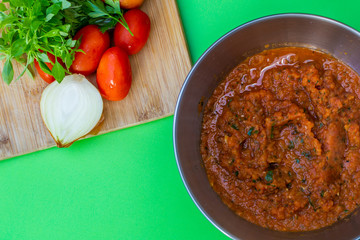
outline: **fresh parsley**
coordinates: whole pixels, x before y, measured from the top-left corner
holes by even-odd
[[[75,53],[78,49],[80,42],[72,39],[76,32],[85,25],[94,24],[98,25],[102,32],[112,28],[119,22],[127,29],[129,30],[124,18],[122,9],[118,0],[105,0],[105,3],[100,0],[3,0],[0,4],[0,31],[2,36],[0,39],[0,60],[4,60],[4,64],[2,73],[2,77],[5,83],[10,84],[14,78],[14,70],[12,61],[15,60],[24,67],[19,76],[15,76],[17,81],[26,71],[33,78],[34,67],[33,64],[35,59],[39,62],[40,68],[46,73],[50,74],[60,83],[67,72],[69,74],[69,69],[74,59]],[[52,70],[47,67],[46,63],[51,63],[46,53],[51,53],[56,57]],[[58,61],[59,57],[65,64],[64,68]]]

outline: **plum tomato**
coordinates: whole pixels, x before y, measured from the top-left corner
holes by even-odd
[[[121,100],[126,97],[129,91],[131,86],[132,78],[131,67],[128,55],[124,50],[120,48],[115,46],[106,50],[101,59],[97,71],[96,79],[99,91],[104,98],[111,101],[117,101]]]
[[[121,8],[126,9],[131,9],[140,7],[144,1],[145,0],[120,0],[120,4]]]
[[[128,10],[124,15],[124,17],[130,29],[133,34],[133,37],[126,28],[119,23],[116,26],[114,32],[114,41],[115,45],[123,49],[130,55],[136,54],[138,52],[143,48],[149,36],[150,30],[150,20],[147,14],[139,9]]]
[[[37,60],[35,58],[34,63],[35,67],[38,73],[43,80],[48,83],[52,83],[55,79],[52,75],[45,73],[41,68]],[[53,64],[51,64],[55,62],[55,57],[53,54],[49,53],[47,53],[47,55],[49,59],[52,63],[45,63],[48,67],[51,71],[53,67]],[[57,58],[57,60],[62,66],[66,66],[65,65],[61,59],[59,58]],[[42,52],[41,49],[40,52]]]
[[[77,73],[82,74],[86,76],[96,71],[97,68],[102,55],[110,46],[110,38],[108,32],[102,33],[97,25],[87,25],[78,31],[75,35],[73,39],[77,40],[81,38],[81,43],[80,41],[79,49],[83,50],[85,53],[80,52],[76,52],[74,60],[70,68],[71,73]]]

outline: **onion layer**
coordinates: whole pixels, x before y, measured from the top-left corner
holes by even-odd
[[[101,118],[103,110],[103,102],[99,92],[83,75],[77,74],[66,76],[60,84],[56,81],[47,86],[42,93],[40,104],[41,113],[44,123],[54,139],[58,147],[69,147],[73,142],[86,135],[98,124]]]

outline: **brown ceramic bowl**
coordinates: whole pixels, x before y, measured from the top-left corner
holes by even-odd
[[[302,46],[314,48],[327,52],[346,63],[360,74],[360,33],[345,25],[333,20],[319,16],[303,14],[282,14],[265,17],[255,20],[240,26],[228,33],[213,44],[200,58],[193,67],[186,79],[179,96],[175,112],[173,135],[175,153],[179,170],[185,185],[194,202],[207,219],[226,235],[235,239],[326,239],[355,239],[360,237],[360,215],[355,212],[345,219],[338,222],[331,226],[314,231],[304,232],[280,232],[266,229],[251,223],[238,216],[225,205],[210,186],[205,170],[202,165],[202,159],[200,153],[200,135],[202,120],[202,108],[199,112],[199,102],[204,101],[205,106],[214,89],[228,72],[248,56],[261,52],[266,47],[273,48],[285,46]]]

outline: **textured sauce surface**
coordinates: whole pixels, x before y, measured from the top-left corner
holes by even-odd
[[[359,76],[350,68],[330,55],[304,48],[280,48],[265,51],[249,58],[234,68],[216,89],[205,107],[201,138],[201,152],[210,184],[226,204],[239,215],[249,221],[267,228],[283,231],[306,231],[328,226],[350,214],[360,203],[360,135],[359,131],[360,117],[360,95]]]

